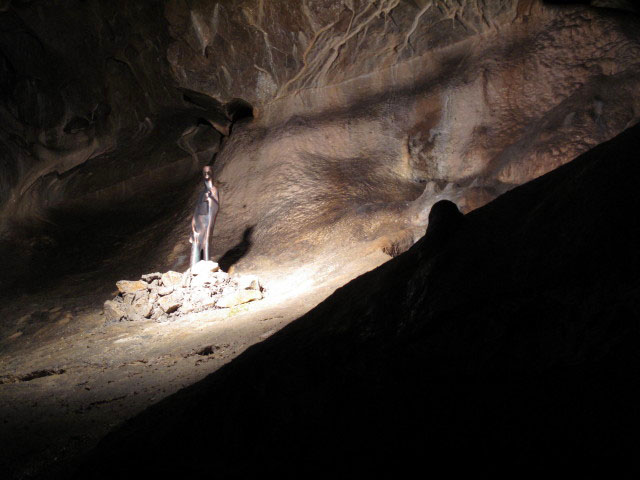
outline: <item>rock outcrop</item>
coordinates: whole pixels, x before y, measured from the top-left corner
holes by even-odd
[[[145,274],[137,281],[120,280],[116,283],[119,293],[113,300],[107,300],[104,305],[104,312],[107,323],[126,321],[141,321],[148,319],[160,322],[177,320],[192,313],[197,313],[212,309],[229,308],[263,298],[263,290],[257,277],[253,276],[232,276],[221,270],[214,261],[200,261],[193,268],[183,273],[173,271]]]

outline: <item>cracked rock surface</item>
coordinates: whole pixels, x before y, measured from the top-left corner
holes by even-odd
[[[247,275],[234,277],[220,270],[217,263],[210,261],[200,261],[194,267],[183,274],[173,271],[162,273],[143,274],[139,281],[122,280],[115,283],[120,293],[113,299],[105,302],[104,311],[107,322],[154,320],[159,322],[176,320],[192,313],[197,313],[216,308],[229,308],[263,298],[262,288],[257,277]]]

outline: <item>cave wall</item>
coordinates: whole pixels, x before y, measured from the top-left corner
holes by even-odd
[[[132,7],[124,2],[77,2],[72,6],[65,2],[13,2],[10,8],[0,16],[1,28],[0,46],[4,84],[2,89],[3,139],[3,175],[0,190],[0,200],[18,202],[38,181],[50,174],[63,175],[90,159],[114,150],[123,136],[129,136],[144,125],[145,119],[161,107],[161,100],[170,96],[165,84],[163,63],[155,60],[162,57],[163,45],[162,24],[148,19],[161,19],[154,4]]]
[[[637,15],[579,5],[548,5],[539,0],[480,1],[322,0],[288,2],[283,0],[110,2],[89,0],[76,2],[4,1],[0,15],[0,68],[2,72],[0,151],[0,236],[15,250],[22,237],[16,226],[37,225],[41,232],[74,218],[79,222],[120,211],[134,212],[133,224],[163,213],[168,205],[176,205],[169,223],[154,225],[156,254],[148,259],[159,267],[184,268],[190,215],[200,166],[212,161],[223,201],[211,246],[218,260],[236,249],[235,268],[257,270],[309,262],[355,245],[395,252],[405,249],[424,233],[429,207],[440,198],[454,199],[465,212],[478,207],[505,191],[557,167],[636,122],[639,115],[640,28]],[[242,99],[249,114],[234,116],[237,99]]]
[[[56,257],[85,257],[88,252],[110,254],[114,240],[107,234],[112,230],[134,230],[167,211],[167,207],[187,196],[200,167],[210,161],[228,128],[223,106],[213,99],[180,89],[172,79],[166,53],[170,40],[162,2],[36,1],[4,2],[0,13],[0,181],[0,254],[8,267],[0,278],[0,285],[11,276],[38,269]],[[60,269],[59,261],[51,269]]]
[[[191,3],[189,20],[182,16],[182,36],[171,45],[169,57],[177,82],[223,99],[241,95],[256,106],[256,120],[237,128],[216,163],[216,175],[222,186],[224,203],[213,244],[219,255],[251,229],[256,249],[239,263],[253,269],[278,256],[278,264],[296,261],[319,248],[335,250],[342,243],[364,242],[409,244],[423,233],[428,209],[441,195],[456,201],[466,213],[504,192],[551,170],[637,122],[640,109],[638,86],[640,40],[637,17],[584,6],[554,6],[535,1],[483,2],[388,2],[330,2],[331,8],[320,2],[302,2],[286,6],[281,2],[242,3],[229,9],[222,4]],[[243,72],[231,83],[224,72]]]

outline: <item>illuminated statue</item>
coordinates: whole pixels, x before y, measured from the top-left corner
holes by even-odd
[[[212,170],[210,166],[203,167],[204,185],[204,189],[198,199],[191,225],[192,229],[190,240],[192,245],[190,265],[192,269],[199,260],[209,260],[209,238],[214,226],[219,207],[219,200],[218,189],[213,185],[212,174]]]

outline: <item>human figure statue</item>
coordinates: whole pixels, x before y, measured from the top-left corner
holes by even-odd
[[[212,170],[210,166],[203,167],[204,185],[204,189],[200,195],[197,202],[191,225],[192,229],[190,240],[192,245],[190,265],[192,269],[199,260],[209,260],[209,241],[210,233],[213,229],[219,208],[219,198],[218,189],[213,185]]]

